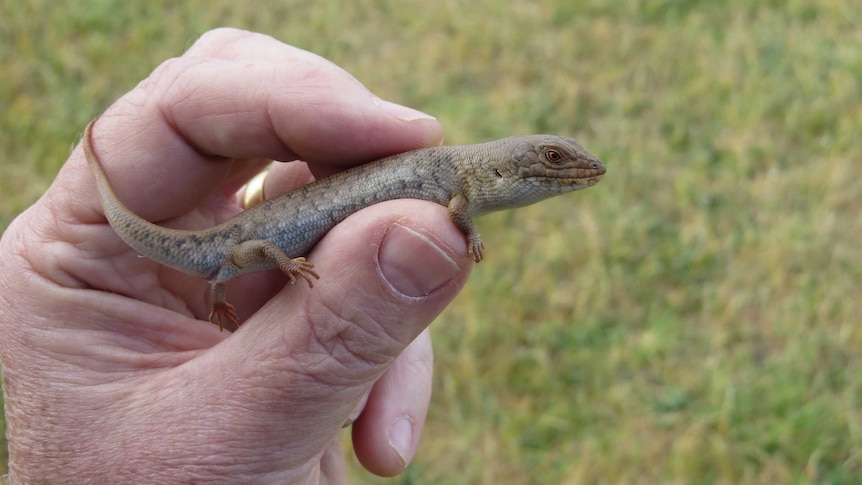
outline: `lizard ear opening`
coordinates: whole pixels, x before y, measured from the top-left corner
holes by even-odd
[[[503,178],[503,176],[499,169],[494,169],[495,175],[499,178]]]

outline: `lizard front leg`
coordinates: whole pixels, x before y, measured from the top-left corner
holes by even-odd
[[[461,194],[456,194],[449,201],[448,207],[451,219],[454,223],[465,235],[467,239],[468,253],[474,257],[475,262],[480,262],[484,256],[484,246],[479,234],[468,212],[468,200]]]

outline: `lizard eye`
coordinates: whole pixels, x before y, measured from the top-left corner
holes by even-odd
[[[557,163],[562,162],[563,158],[562,154],[558,151],[553,149],[547,149],[545,152],[545,156],[547,160],[553,163]]]

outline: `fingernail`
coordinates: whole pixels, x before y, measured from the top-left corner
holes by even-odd
[[[378,98],[373,98],[375,104],[388,113],[404,121],[429,120],[434,120],[436,118],[423,112]]]
[[[378,257],[381,273],[393,288],[404,295],[414,297],[426,296],[449,281],[459,273],[461,269],[458,264],[436,241],[414,230],[399,224],[392,224],[382,242]]]
[[[389,435],[389,444],[399,457],[402,467],[406,467],[411,454],[413,431],[413,422],[408,418],[403,417],[396,420],[391,427]]]

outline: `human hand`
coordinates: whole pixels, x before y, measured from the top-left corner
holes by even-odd
[[[0,333],[12,480],[24,482],[153,482],[320,483],[344,481],[341,428],[353,419],[353,446],[362,464],[375,474],[392,475],[402,471],[414,455],[430,398],[431,349],[426,327],[459,291],[471,267],[463,234],[451,224],[445,207],[418,201],[389,201],[358,212],[333,229],[308,256],[322,277],[311,290],[302,285],[284,287],[285,277],[274,271],[243,276],[228,284],[228,294],[244,324],[235,334],[223,333],[208,322],[208,283],[137,256],[106,224],[82,150],[78,146],[46,194],[11,224],[0,241]],[[214,225],[241,211],[236,191],[269,160],[305,160],[317,176],[365,161],[440,142],[441,126],[427,115],[377,99],[348,74],[324,59],[260,35],[225,28],[205,34],[183,57],[167,61],[105,113],[94,127],[94,145],[120,198],[142,217],[165,226],[198,229]],[[266,179],[268,197],[310,181],[309,171],[303,163],[277,164]]]

